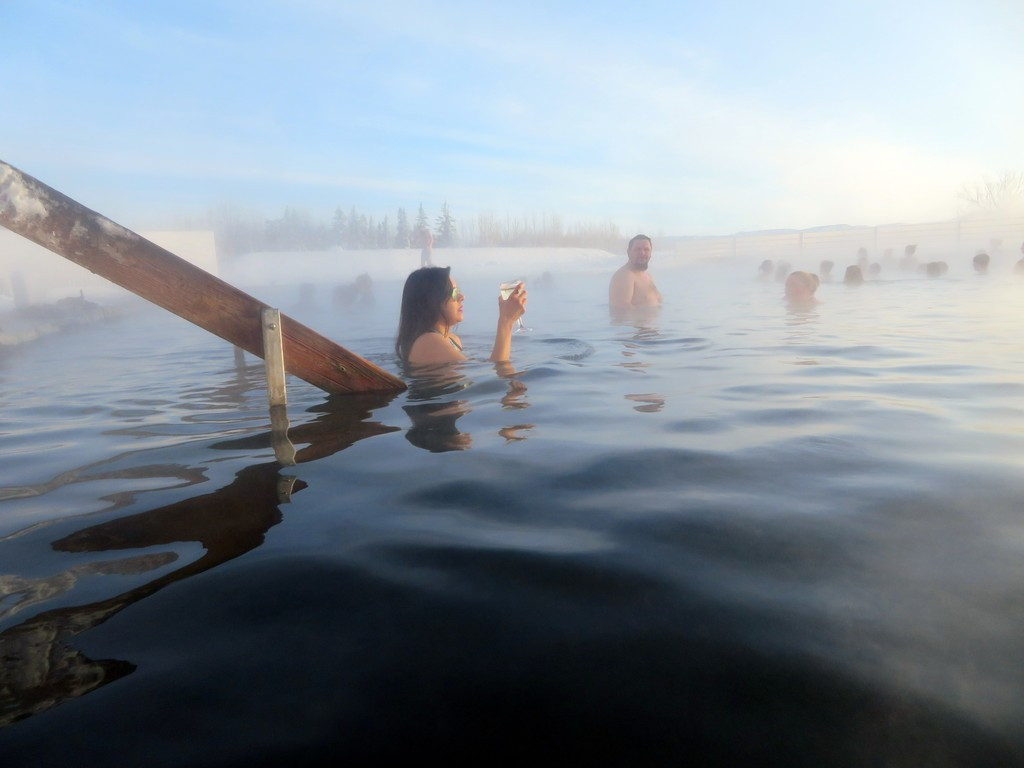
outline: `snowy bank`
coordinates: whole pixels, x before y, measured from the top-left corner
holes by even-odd
[[[330,251],[260,252],[248,254],[221,263],[221,276],[231,284],[247,286],[334,282],[350,282],[363,273],[369,274],[374,281],[401,280],[421,265],[419,249],[344,250],[339,249]],[[530,248],[496,248],[447,248],[434,250],[432,260],[435,266],[450,266],[456,278],[535,279],[545,273],[612,273],[626,258],[601,249],[544,247]]]

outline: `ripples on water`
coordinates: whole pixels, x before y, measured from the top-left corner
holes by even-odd
[[[290,381],[289,436],[296,466],[276,462],[260,360],[236,365],[231,347],[176,319],[143,310],[0,356],[0,651],[0,747],[6,766],[27,764],[198,765],[313,763],[338,754],[357,764],[436,753],[504,760],[586,760],[595,764],[1024,765],[1024,676],[1018,663],[1024,640],[1024,482],[1024,364],[1015,332],[1024,282],[998,278],[894,281],[851,289],[825,284],[816,307],[792,312],[780,302],[781,289],[704,270],[661,274],[669,306],[645,316],[608,317],[604,278],[563,276],[555,289],[531,291],[531,332],[514,340],[515,369],[473,362],[452,373],[415,379],[405,395],[329,398],[299,381]],[[390,370],[398,286],[381,285],[376,308],[357,314],[280,306]],[[489,349],[493,287],[463,279],[469,319],[462,338],[482,355]]]

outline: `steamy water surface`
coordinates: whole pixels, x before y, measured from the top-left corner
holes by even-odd
[[[294,467],[276,462],[260,360],[247,356],[239,367],[229,345],[168,314],[132,305],[119,318],[1,353],[0,360],[0,749],[4,765],[228,765],[413,760],[429,754],[497,760],[586,760],[595,764],[1024,765],[1024,360],[1018,336],[1024,281],[997,275],[822,285],[816,307],[792,311],[782,303],[780,285],[753,282],[753,270],[711,265],[657,272],[668,305],[650,314],[608,317],[605,275],[554,273],[553,285],[530,285],[529,331],[513,340],[514,370],[474,361],[445,376],[421,377],[404,394],[331,398],[298,380],[288,381]],[[253,293],[390,370],[400,284],[381,282],[372,309],[335,310],[325,285],[301,301],[295,287]],[[467,276],[464,342],[482,358],[490,349],[497,284]]]

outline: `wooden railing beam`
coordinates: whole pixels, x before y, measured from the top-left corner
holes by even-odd
[[[70,260],[259,357],[264,357],[261,315],[267,305],[183,259],[80,204],[0,160],[0,225]],[[331,393],[349,393],[405,390],[404,381],[283,314],[280,318],[285,371]]]

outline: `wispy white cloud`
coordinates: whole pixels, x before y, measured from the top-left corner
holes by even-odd
[[[322,205],[406,205],[447,200],[459,210],[547,211],[620,220],[624,226],[690,232],[950,216],[962,182],[1022,166],[1024,63],[1011,23],[1023,18],[1018,6],[863,2],[857,8],[796,2],[772,9],[745,3],[727,24],[720,8],[644,2],[625,17],[609,5],[432,3],[230,2],[141,6],[114,1],[95,4],[38,3],[18,19],[50,30],[44,46],[0,53],[0,63],[32,56],[25,82],[11,84],[10,104],[24,119],[0,127],[2,145],[46,167],[91,165],[97,184],[150,183],[157,201],[162,180],[191,181],[197,208],[226,195],[246,195],[261,205],[318,199]],[[39,54],[59,49],[81,63],[71,73]]]

